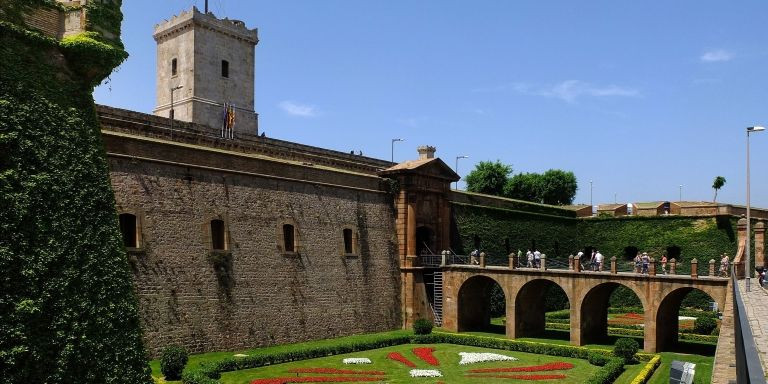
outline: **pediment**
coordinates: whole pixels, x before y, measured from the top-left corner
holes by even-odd
[[[387,169],[383,170],[378,173],[381,176],[392,176],[404,174],[416,174],[420,176],[424,176],[446,180],[453,182],[460,179],[459,175],[439,158],[428,158],[403,162]]]

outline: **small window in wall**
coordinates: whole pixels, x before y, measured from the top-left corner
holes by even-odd
[[[171,74],[172,76],[176,76],[177,74],[177,60],[178,59],[174,58],[171,61]]]
[[[229,62],[225,60],[222,60],[221,65],[221,76],[227,78],[229,77]]]
[[[295,227],[290,224],[283,224],[283,230],[284,252],[295,252]]]
[[[211,237],[211,244],[213,250],[221,250],[219,251],[227,250],[226,238],[225,233],[225,223],[221,220],[215,219],[210,221]]]
[[[119,214],[119,224],[124,246],[127,248],[139,248],[139,241],[138,234],[137,219],[135,215],[127,213]]]
[[[352,229],[346,228],[343,231],[344,250],[345,254],[353,254],[354,252],[353,241],[353,234]]]

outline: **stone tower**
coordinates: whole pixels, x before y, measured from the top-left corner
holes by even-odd
[[[153,111],[155,115],[166,117],[174,116],[176,120],[198,123],[219,129],[224,125],[225,105],[233,105],[235,134],[244,132],[258,134],[258,116],[254,110],[254,61],[255,46],[258,42],[257,29],[248,29],[242,21],[218,18],[212,13],[203,13],[193,7],[191,11],[184,12],[155,26],[153,37],[157,43],[156,107]]]

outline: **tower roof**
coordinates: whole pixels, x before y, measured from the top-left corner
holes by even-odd
[[[212,12],[206,13],[200,12],[194,5],[191,10],[182,12],[160,23],[155,26],[153,36],[156,41],[160,41],[185,31],[193,26],[201,27],[225,34],[235,38],[250,42],[254,45],[258,43],[258,28],[248,29],[243,21],[225,18],[221,19],[217,18]]]

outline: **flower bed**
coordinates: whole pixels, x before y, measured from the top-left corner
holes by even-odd
[[[433,353],[435,349],[431,347],[418,347],[411,350],[418,358],[427,363],[433,366],[440,366],[439,361],[434,357]]]
[[[519,359],[509,356],[499,354],[495,353],[479,353],[459,352],[461,359],[459,363],[461,365],[474,364],[474,363],[494,361],[515,361]]]
[[[382,371],[378,371],[370,370],[367,371],[361,370],[341,369],[331,368],[298,368],[294,369],[288,370],[289,373],[311,373],[334,374],[340,374],[363,375],[386,375],[386,373]]]
[[[564,370],[572,369],[574,366],[573,364],[565,362],[555,362],[536,366],[513,367],[497,368],[492,368],[474,369],[467,371],[470,373],[485,373],[508,372],[536,372],[541,371]]]
[[[430,370],[416,369],[412,369],[409,373],[411,377],[442,377],[441,371],[437,370]]]
[[[370,359],[368,358],[346,358],[342,360],[343,364],[370,364],[372,363]]]
[[[389,359],[400,362],[404,364],[409,367],[415,368],[417,366],[401,354],[402,353],[396,352],[392,352],[387,355]]]
[[[372,382],[381,381],[382,377],[354,377],[332,376],[314,376],[312,377],[281,377],[275,378],[257,379],[250,382],[250,384],[277,384],[300,383],[306,383],[323,382],[327,383],[344,382]]]
[[[466,377],[479,378],[501,378],[505,379],[528,380],[532,380],[536,381],[543,380],[547,380],[564,379],[568,377],[566,375],[558,374],[553,375],[466,375]]]

